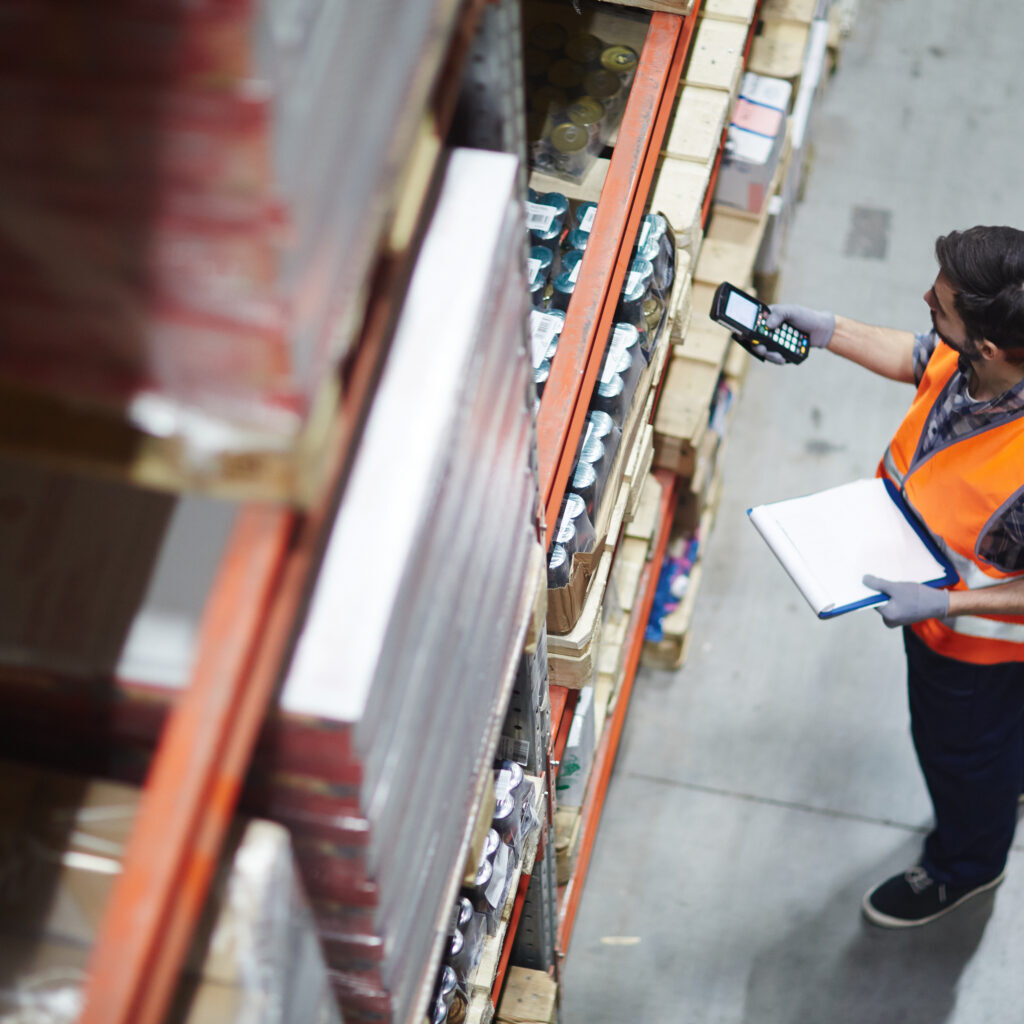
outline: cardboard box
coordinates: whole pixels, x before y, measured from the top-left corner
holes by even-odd
[[[786,134],[786,120],[792,95],[792,86],[788,81],[761,76],[748,72],[743,77],[738,98],[731,116],[715,196],[716,201],[750,213],[759,214],[765,207],[770,195],[772,182],[783,152]]]
[[[559,807],[578,807],[583,804],[594,755],[596,737],[594,711],[594,686],[585,686],[580,690],[565,749],[561,759],[556,782],[556,800]]]

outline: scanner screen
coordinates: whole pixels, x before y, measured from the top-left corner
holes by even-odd
[[[756,322],[758,311],[758,304],[736,292],[731,292],[727,301],[725,313],[728,318],[752,330]]]

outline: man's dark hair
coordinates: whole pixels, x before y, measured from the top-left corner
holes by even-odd
[[[1024,356],[1024,231],[1004,226],[977,226],[963,231],[954,231],[936,240],[935,251],[940,267],[955,291],[954,306],[963,321],[971,340],[977,342],[987,339],[1001,349],[1014,350],[1014,356]]]

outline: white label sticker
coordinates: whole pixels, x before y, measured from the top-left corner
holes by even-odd
[[[588,420],[587,429],[584,439],[583,449],[584,447],[585,449],[591,440],[595,428],[593,420]]]
[[[601,383],[608,383],[615,376],[622,361],[622,357],[627,348],[631,333],[621,328],[616,328],[613,332],[601,378]]]
[[[532,258],[527,259],[528,279],[528,283],[532,285],[536,281],[541,269],[541,260]]]
[[[546,232],[550,230],[558,212],[557,208],[542,204],[526,202],[526,215],[528,229]]]
[[[626,291],[632,293],[637,287],[644,276],[642,271],[631,271],[627,277]]]
[[[591,231],[596,214],[597,206],[591,206],[586,211],[580,223],[580,230],[587,232]]]
[[[569,278],[570,282],[574,284],[577,282],[582,264],[582,259],[580,259],[573,268],[570,273]]]
[[[645,218],[644,220],[640,238],[637,244],[637,249],[643,249],[647,242],[650,232],[651,222]]]
[[[508,873],[509,861],[509,848],[503,841],[499,846],[495,856],[492,877],[485,891],[485,898],[492,908],[497,908],[503,892]]]
[[[549,315],[542,311],[531,310],[530,317],[531,351],[532,364],[534,368],[539,367],[550,347],[552,341],[561,328],[561,322],[559,318]]]
[[[505,769],[501,769],[496,773],[495,786],[495,792],[496,802],[500,802],[503,798],[509,794],[512,781],[512,771]]]

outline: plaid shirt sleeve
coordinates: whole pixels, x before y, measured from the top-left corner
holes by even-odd
[[[915,333],[913,355],[913,371],[916,384],[920,384],[925,369],[935,349],[937,342],[937,336],[933,330],[931,331]]]

